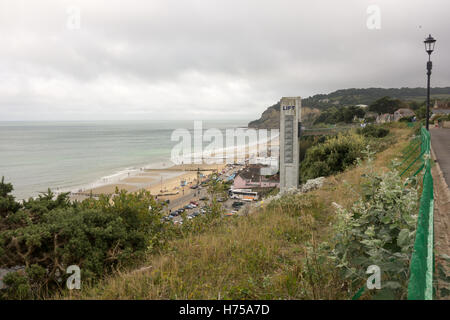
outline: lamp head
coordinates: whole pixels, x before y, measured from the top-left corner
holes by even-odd
[[[424,40],[425,48],[426,52],[430,55],[434,50],[434,48],[436,40],[430,35]]]

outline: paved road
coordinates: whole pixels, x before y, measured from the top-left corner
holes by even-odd
[[[430,125],[431,143],[432,147],[434,151],[438,162],[444,175],[447,185],[450,186],[450,129],[442,128],[433,128],[432,129]]]

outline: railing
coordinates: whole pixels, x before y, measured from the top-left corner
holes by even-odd
[[[409,169],[418,159],[422,159],[422,164],[419,169],[414,175],[424,168],[425,170],[423,180],[423,189],[420,201],[420,205],[414,247],[410,263],[410,276],[408,286],[408,300],[433,300],[433,273],[434,269],[433,230],[433,210],[434,206],[433,191],[433,179],[431,173],[430,150],[430,133],[422,127],[420,137],[420,154],[407,168]],[[408,171],[405,169],[402,174]]]
[[[404,154],[403,159],[398,168],[406,167],[402,170],[401,175],[411,171],[419,164],[419,168],[410,176],[415,176],[424,169],[423,188],[420,203],[416,234],[412,256],[410,262],[410,275],[408,283],[407,300],[433,300],[433,294],[434,251],[433,234],[433,211],[434,207],[433,190],[433,179],[431,173],[430,150],[430,133],[423,127],[421,127],[420,135],[411,142]],[[365,291],[365,285],[358,290],[358,292],[353,296],[352,300],[358,300]]]

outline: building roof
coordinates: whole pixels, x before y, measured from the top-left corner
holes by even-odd
[[[431,110],[433,114],[443,114],[447,115],[450,114],[450,109],[433,109]]]
[[[253,164],[255,165],[250,165],[243,170],[239,175],[243,179],[257,182],[262,181],[278,181],[279,179],[278,175],[267,176],[261,176],[261,168],[266,166],[258,164]]]
[[[397,110],[394,112],[400,114],[405,115],[415,115],[414,111],[408,108],[401,108]]]

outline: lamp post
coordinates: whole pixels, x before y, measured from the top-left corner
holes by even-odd
[[[429,56],[429,59],[427,63],[427,97],[426,118],[426,130],[429,130],[429,123],[430,103],[430,79],[432,67],[431,56],[431,54],[434,50],[434,48],[436,40],[430,35],[425,39],[424,43],[425,45],[425,49]]]

